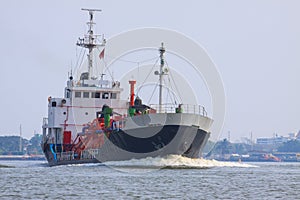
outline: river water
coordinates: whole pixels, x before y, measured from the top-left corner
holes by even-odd
[[[110,162],[105,165],[101,164],[93,164],[73,165],[53,167],[48,167],[46,161],[0,161],[0,165],[6,165],[13,166],[13,168],[0,168],[0,199],[118,199],[300,199],[300,163],[246,163],[222,162],[200,159],[190,159],[177,156],[170,156],[166,158],[150,158],[120,162]]]

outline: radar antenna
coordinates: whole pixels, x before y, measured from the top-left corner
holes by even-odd
[[[79,38],[76,44],[77,45],[84,48],[87,48],[89,51],[88,56],[87,54],[88,60],[88,79],[90,80],[92,76],[93,60],[93,49],[101,46],[105,46],[105,42],[107,41],[103,38],[101,44],[97,43],[97,37],[100,35],[95,35],[93,30],[93,26],[96,24],[93,19],[94,19],[94,12],[101,12],[101,10],[99,9],[84,9],[84,8],[80,10],[87,11],[88,11],[90,16],[90,20],[87,22],[88,28],[88,33],[84,35],[84,37],[83,38]]]

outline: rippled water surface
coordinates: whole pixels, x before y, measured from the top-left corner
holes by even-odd
[[[0,161],[0,165],[8,165],[15,168],[0,168],[0,199],[52,199],[56,198],[61,199],[300,199],[300,163],[230,163],[204,160],[200,159],[188,159],[174,156],[166,158],[150,158],[139,160],[134,160],[123,162],[111,162],[106,165],[100,164],[71,165],[67,166],[48,167],[46,161]]]

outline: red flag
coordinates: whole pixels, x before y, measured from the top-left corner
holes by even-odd
[[[104,49],[100,52],[99,57],[101,59],[105,58],[104,57],[104,50],[106,49]]]

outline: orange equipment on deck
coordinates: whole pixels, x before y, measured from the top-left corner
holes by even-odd
[[[129,81],[130,87],[130,106],[134,106],[134,95],[135,97],[134,90],[134,86],[136,83],[136,81],[135,80],[131,80]]]

